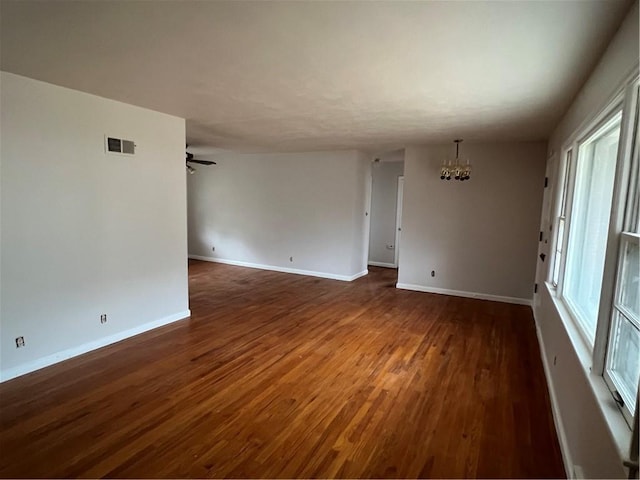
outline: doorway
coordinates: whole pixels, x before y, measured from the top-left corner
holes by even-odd
[[[395,244],[394,265],[397,269],[399,265],[400,239],[402,230],[402,211],[403,203],[404,181],[404,176],[399,176],[397,180],[396,214],[395,233]]]
[[[399,265],[402,225],[402,211],[404,187],[404,150],[398,150],[379,155],[375,158],[372,165],[371,208],[368,265],[372,267],[381,267],[397,270]]]

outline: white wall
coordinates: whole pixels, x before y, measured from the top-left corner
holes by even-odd
[[[393,265],[395,261],[395,244],[398,177],[403,175],[404,169],[404,162],[378,162],[372,164],[373,176],[371,210],[371,231],[369,247],[369,260],[372,264]],[[386,247],[391,244],[392,250]]]
[[[533,306],[550,390],[567,469],[572,476],[576,464],[586,478],[626,478],[626,473],[622,466],[621,457],[627,454],[629,431],[624,436],[618,434],[626,428],[609,395],[602,379],[589,373],[590,360],[588,352],[581,352],[580,341],[576,342],[576,333],[564,324],[547,288],[543,284],[548,274],[549,263],[538,260],[537,281],[541,286]],[[556,152],[548,167],[551,187],[555,185],[561,149],[573,136],[600,112],[628,77],[638,72],[639,43],[639,30],[638,1],[631,10],[597,66],[554,131],[549,144],[549,152]],[[541,220],[541,229],[548,233],[553,208],[545,208]],[[551,207],[556,188],[548,188],[545,193],[545,202]],[[552,242],[548,240],[540,245],[540,252],[549,255]]]
[[[403,224],[401,236],[398,287],[429,291],[440,291],[524,303],[529,302],[532,297],[535,272],[535,262],[545,166],[545,143],[506,143],[477,145],[464,143],[461,152],[471,159],[473,169],[472,178],[465,182],[439,180],[439,170],[443,159],[452,156],[452,145],[421,147],[408,147],[405,152]],[[431,277],[431,270],[435,270],[435,277]]]
[[[188,315],[188,303],[185,176],[184,159],[185,120],[3,72],[1,76],[1,299],[1,376],[6,379],[117,340],[135,333]],[[104,134],[131,139],[137,143],[137,153],[134,158],[106,155],[104,149]],[[26,346],[17,350],[14,339],[19,336],[25,336]],[[108,314],[108,323],[100,325],[101,313]]]
[[[366,184],[369,180],[369,160],[356,150],[330,152],[274,154],[218,154],[213,156],[218,165],[207,167],[196,167],[198,172],[188,177],[189,253],[192,257],[278,270],[282,270],[347,280],[366,272],[366,246],[368,221],[365,214],[366,202]]]

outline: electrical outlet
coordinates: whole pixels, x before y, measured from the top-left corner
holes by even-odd
[[[23,336],[20,336],[15,339],[16,344],[16,348],[20,348],[25,346],[25,341]]]
[[[289,261],[292,262],[293,262],[293,256],[290,256]]]
[[[100,323],[103,324],[107,322],[107,314],[101,314],[100,319]]]

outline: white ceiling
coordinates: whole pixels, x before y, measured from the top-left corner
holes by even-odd
[[[540,140],[547,137],[597,61],[631,4],[631,0],[421,2],[379,1],[346,2],[108,1],[1,1],[1,66],[3,70],[187,118],[187,137],[192,144],[244,151],[285,151],[348,148],[371,150],[425,142],[447,142],[459,136],[468,141]]]

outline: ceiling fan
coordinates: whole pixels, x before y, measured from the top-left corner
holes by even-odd
[[[195,173],[196,169],[191,166],[190,163],[195,163],[203,165],[215,165],[216,163],[215,161],[205,160],[194,159],[194,155],[186,150],[186,167],[187,171],[191,174]],[[186,148],[188,148],[188,145],[186,145]]]

